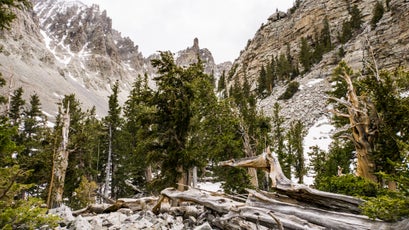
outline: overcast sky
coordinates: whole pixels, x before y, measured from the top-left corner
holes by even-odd
[[[113,28],[121,32],[123,36],[128,36],[133,40],[145,57],[160,50],[162,51],[169,50],[175,53],[193,45],[193,38],[198,37],[200,48],[208,48],[212,53],[217,63],[228,61],[234,61],[245,46],[248,40],[252,38],[262,23],[267,22],[267,18],[278,9],[286,12],[293,4],[293,0],[114,0],[80,0],[88,5],[94,3],[100,5],[101,9],[106,9],[108,16],[112,18]]]

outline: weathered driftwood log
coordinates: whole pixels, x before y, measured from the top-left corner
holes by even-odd
[[[122,208],[126,208],[132,210],[133,212],[137,211],[153,209],[151,208],[157,203],[158,199],[159,198],[153,197],[144,197],[142,198],[135,199],[127,198],[122,198],[117,200],[112,203],[108,204],[92,204],[82,209],[77,210],[72,212],[74,216],[82,215],[87,214],[99,214],[106,213],[115,212]]]
[[[254,226],[262,226],[273,229],[357,229],[401,229],[409,226],[409,220],[396,223],[390,223],[377,220],[372,220],[365,216],[342,212],[330,211],[309,206],[287,203],[276,200],[273,196],[268,196],[264,193],[252,190],[248,190],[250,194],[248,200],[244,203],[235,201],[229,198],[194,189],[190,189],[184,192],[171,188],[162,191],[162,195],[171,199],[177,199],[202,205],[211,210],[220,214],[220,217],[215,218],[211,223],[220,228],[254,229]]]
[[[173,188],[169,188],[162,191],[161,195],[165,196],[171,199],[177,199],[183,201],[188,201],[200,204],[217,212],[223,214],[228,213],[232,209],[236,209],[241,206],[245,205],[244,203],[238,202],[228,198],[219,196],[213,196],[206,192],[194,189],[190,189],[184,192],[177,190]]]
[[[213,220],[213,224],[224,229],[235,226],[241,226],[241,229],[247,229],[242,226],[249,224],[242,221],[248,221],[262,225],[271,228],[277,228],[282,224],[272,215],[268,214],[268,211],[261,208],[254,207],[250,207],[245,204],[220,195],[219,196],[195,189],[190,189],[186,191],[179,191],[173,188],[168,188],[161,192],[162,196],[174,199],[192,202],[199,204],[224,216]],[[233,224],[229,221],[234,218],[239,218],[242,220]],[[296,226],[302,226],[301,224]],[[251,209],[256,209],[252,211]]]
[[[391,224],[382,221],[372,220],[365,216],[342,212],[341,211],[335,212],[304,205],[300,205],[282,202],[271,198],[271,197],[253,190],[249,190],[250,193],[249,198],[246,204],[252,207],[259,207],[278,213],[285,215],[292,215],[306,221],[307,223],[325,228],[326,229],[386,229],[390,228]]]
[[[334,211],[340,211],[354,213],[360,213],[359,205],[363,203],[363,200],[354,197],[338,194],[320,191],[301,184],[294,183],[286,177],[282,171],[281,167],[277,158],[268,150],[259,156],[244,159],[221,162],[220,165],[224,166],[241,167],[252,167],[262,169],[268,172],[269,176],[272,181],[272,187],[280,194],[282,194],[294,199],[299,203],[303,203],[307,205]]]
[[[111,206],[113,205],[111,204],[92,204],[85,207],[85,208],[73,211],[72,212],[73,216],[83,215],[88,214],[102,214],[104,211],[105,210]]]

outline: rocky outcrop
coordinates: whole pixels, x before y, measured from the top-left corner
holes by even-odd
[[[302,119],[306,125],[310,126],[320,117],[326,113],[326,106],[324,92],[330,89],[328,78],[339,61],[338,50],[342,47],[345,52],[344,60],[357,71],[363,68],[365,60],[369,60],[367,49],[369,44],[372,48],[375,57],[380,68],[394,68],[400,65],[409,66],[409,2],[404,0],[391,0],[387,10],[374,30],[370,25],[373,9],[377,0],[366,0],[362,1],[354,0],[343,1],[331,0],[304,0],[296,7],[286,13],[277,12],[270,16],[267,22],[261,26],[255,35],[249,42],[246,48],[242,51],[240,56],[233,64],[236,68],[229,84],[231,86],[237,77],[241,82],[245,76],[251,84],[252,89],[256,89],[257,79],[262,65],[266,65],[272,57],[287,53],[288,46],[294,63],[298,62],[301,37],[312,38],[323,28],[323,20],[327,16],[330,26],[332,43],[336,46],[331,52],[325,54],[321,62],[312,67],[311,71],[299,77],[295,80],[301,83],[300,89],[291,100],[283,101],[277,99],[285,90],[287,84],[283,83],[275,88],[272,95],[261,101],[260,105],[266,114],[270,114],[274,103],[279,102],[282,107],[284,116],[290,119]],[[343,45],[337,40],[342,28],[342,23],[350,17],[348,10],[353,4],[359,8],[363,17],[363,25],[361,30],[357,32],[351,40]]]
[[[206,48],[199,48],[199,39],[194,37],[193,46],[186,49],[181,51],[176,54],[176,64],[182,66],[187,66],[193,63],[197,62],[198,58],[203,62],[204,66],[204,72],[208,74],[214,75],[215,77],[219,77],[224,71],[228,71],[231,67],[231,62],[226,62],[219,65],[216,64],[212,55],[210,51]]]
[[[64,95],[75,94],[85,109],[95,106],[98,115],[105,116],[108,106],[107,99],[111,92],[111,87],[117,80],[121,81],[119,99],[121,104],[126,100],[136,76],[147,74],[152,78],[156,70],[150,65],[150,61],[159,55],[152,55],[146,58],[139,52],[138,47],[129,37],[123,37],[121,33],[112,28],[112,21],[108,16],[106,11],[101,11],[98,5],[87,6],[79,1],[47,0],[32,0],[33,9],[22,11],[16,10],[17,17],[14,21],[10,31],[0,31],[0,44],[3,52],[0,52],[0,70],[8,83],[12,83],[11,90],[23,86],[26,98],[34,93],[38,94],[42,103],[42,108],[52,120],[57,110],[57,104]],[[189,65],[192,61],[196,61],[198,56],[205,62],[208,73],[214,73],[217,77],[220,69],[229,68],[228,64],[217,67],[209,50],[199,48],[197,39],[195,45],[187,50],[179,52],[178,63],[182,65]],[[152,80],[150,85],[154,87]]]

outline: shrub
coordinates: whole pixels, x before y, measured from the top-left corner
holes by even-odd
[[[299,90],[299,86],[300,84],[296,81],[294,81],[289,83],[286,90],[278,99],[281,100],[287,100],[293,97],[295,93]]]
[[[365,203],[360,207],[363,213],[364,214],[373,219],[377,218],[381,219],[385,221],[397,221],[401,219],[409,216],[409,198],[396,196],[396,197],[385,195],[371,198]]]
[[[385,10],[383,5],[382,2],[378,1],[377,2],[373,10],[373,16],[371,20],[371,24],[373,29],[376,28],[376,24],[380,21],[383,16]]]
[[[379,192],[377,184],[361,177],[357,177],[351,174],[346,174],[348,175],[341,176],[323,177],[320,182],[317,186],[317,189],[324,191],[335,193],[343,194],[352,196],[367,197],[373,197],[377,196],[378,192]]]
[[[81,181],[79,187],[75,189],[76,196],[72,205],[75,208],[82,208],[87,206],[87,205],[95,203],[96,199],[95,200],[96,195],[95,191],[96,191],[98,187],[95,181],[90,181],[84,176],[82,176]]]
[[[27,200],[19,200],[15,202],[11,205],[5,208],[1,208],[0,213],[0,229],[36,229],[46,225],[51,229],[55,228],[58,224],[59,217],[47,214],[46,215],[47,209],[42,207],[44,204],[40,199],[36,198],[30,198]]]

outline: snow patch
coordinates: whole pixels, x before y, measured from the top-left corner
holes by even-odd
[[[331,136],[331,135],[335,128],[330,122],[330,121],[327,116],[322,116],[308,131],[308,133],[304,139],[304,152],[308,152],[310,148],[310,147],[317,146],[322,150],[327,151],[328,153],[329,147],[332,141]]]
[[[221,182],[214,182],[216,183],[210,182],[201,182],[197,184],[197,188],[207,191],[214,192],[221,192],[224,190],[221,187]]]
[[[332,138],[331,137],[332,133],[336,128],[332,125],[331,125],[330,121],[327,116],[322,116],[308,131],[308,132],[304,139],[303,144],[305,164],[307,168],[310,163],[308,152],[310,152],[312,146],[318,146],[322,151],[329,152],[329,147],[332,142]],[[310,172],[304,177],[304,183],[307,185],[313,185],[314,179]]]
[[[307,87],[311,87],[323,81],[323,79],[314,79],[310,81],[306,84]]]

